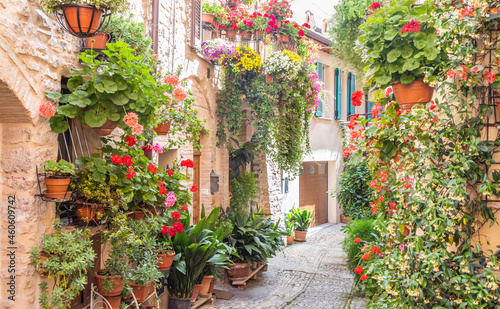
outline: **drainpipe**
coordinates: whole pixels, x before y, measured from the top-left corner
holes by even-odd
[[[159,1],[161,0],[152,0],[152,19],[151,32],[151,36],[153,43],[153,52],[154,54],[158,54],[158,49],[159,33],[158,29],[159,25]]]

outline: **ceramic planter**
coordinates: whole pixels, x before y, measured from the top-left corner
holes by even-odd
[[[104,307],[102,308],[109,309],[119,309],[120,307],[121,299],[122,299],[121,295],[116,295],[118,296],[105,296],[106,301],[110,304],[108,305],[109,304],[104,305]]]
[[[85,4],[73,3],[72,4],[63,6],[62,8],[65,17],[64,21],[69,30],[75,33],[80,34],[92,34],[96,32],[99,28],[101,24],[102,18],[104,11],[102,8],[98,9],[94,6]]]
[[[168,309],[187,309],[191,308],[191,298],[175,298],[169,297],[168,304]]]
[[[109,41],[110,39],[110,35],[106,33],[102,33],[95,36],[86,39],[86,47],[89,48],[103,50],[107,48],[106,45]],[[91,41],[94,40],[94,42]]]
[[[348,216],[344,216],[342,213],[340,216],[340,219],[341,223],[348,224],[349,222],[349,218]]]
[[[287,236],[287,243],[288,245],[292,245],[294,241],[294,237],[292,236]]]
[[[139,304],[144,302],[154,291],[154,284],[152,281],[151,283],[147,285],[142,285],[140,288],[138,284],[132,283],[129,285],[131,286],[133,290],[133,294],[134,294]]]
[[[253,33],[250,31],[241,31],[240,33],[242,40],[251,40],[252,36]]]
[[[290,41],[290,37],[288,35],[280,34],[279,37],[279,41],[283,42],[284,43],[288,43]]]
[[[71,192],[68,192],[68,188],[71,180],[70,177],[61,177],[49,176],[45,178],[45,182],[47,189],[47,193],[43,194],[47,197],[52,198],[62,198],[71,196]]]
[[[96,281],[96,285],[98,290],[101,295],[106,296],[116,296],[120,295],[124,287],[125,282],[120,275],[117,275],[109,277],[109,281],[113,282],[112,283],[113,288],[110,290],[104,290],[103,287],[106,281],[106,276],[101,275],[96,272],[94,272],[94,276]]]
[[[167,135],[169,131],[171,124],[167,122],[163,122],[163,123],[158,124],[156,128],[154,129],[157,134],[160,135]]]
[[[238,281],[243,280],[249,275],[250,271],[250,264],[246,263],[235,263],[234,265],[230,267],[227,271],[229,277],[231,281]]]
[[[215,281],[211,280],[213,281],[210,282],[209,293],[212,294],[215,286]]]
[[[112,132],[116,127],[116,123],[108,119],[105,123],[105,124],[100,127],[96,128],[93,128],[96,133],[101,136],[106,136],[112,133]]]
[[[214,277],[215,276],[205,276],[202,278],[201,287],[199,293],[200,296],[203,297],[208,297],[209,295],[210,284],[212,281]]]
[[[295,240],[301,242],[306,242],[306,239],[307,231],[299,231],[296,230],[294,231],[295,235]]]
[[[226,38],[228,39],[232,39],[236,38],[237,31],[235,30],[237,29],[226,29]]]
[[[104,214],[105,209],[105,205],[103,204],[91,203],[83,203],[77,202],[76,205],[76,215],[78,219],[83,220],[97,220],[98,218],[98,214]]]
[[[200,289],[201,289],[202,285],[203,284],[196,284],[195,286],[194,284],[193,292],[191,300],[191,304],[194,304],[196,301],[198,297]]]
[[[434,88],[424,83],[422,79],[412,82],[411,84],[405,85],[398,82],[393,84],[392,85],[393,90],[395,98],[401,109],[411,109],[414,105],[419,104],[423,105],[431,101],[433,96]]]
[[[167,254],[158,254],[158,256],[159,260],[157,265],[159,270],[162,271],[164,271],[170,269],[171,265],[172,265],[175,254],[175,252],[171,252]]]
[[[210,24],[213,24],[214,22],[215,16],[213,14],[207,13],[202,13],[202,22]]]

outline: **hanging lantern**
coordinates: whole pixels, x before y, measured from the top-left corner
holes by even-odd
[[[54,13],[55,17],[59,24],[68,32],[72,35],[81,38],[88,38],[103,33],[107,26],[111,15],[111,11],[104,7],[98,8],[92,5],[76,3],[55,6]]]

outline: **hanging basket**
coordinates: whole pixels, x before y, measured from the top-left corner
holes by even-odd
[[[91,48],[95,50],[102,50],[107,49],[107,48],[106,44],[110,41],[111,37],[108,33],[102,33],[89,38],[85,38],[85,47],[87,48]],[[94,40],[94,42],[91,41]]]
[[[116,124],[115,122],[108,119],[105,123],[105,124],[100,127],[96,128],[93,128],[96,133],[101,136],[106,136],[112,133],[112,131],[116,128]]]
[[[206,13],[202,13],[202,22],[208,24],[213,24],[215,19],[215,15],[214,14]]]
[[[167,135],[170,129],[171,124],[167,122],[163,122],[163,123],[158,124],[156,128],[154,129],[157,134],[160,135]]]
[[[237,31],[235,30],[237,29],[226,29],[226,39],[232,39],[236,38]]]
[[[68,32],[72,35],[81,38],[88,38],[102,33],[108,25],[111,14],[110,10],[104,7],[96,8],[95,6],[91,5],[76,3],[55,6],[54,13],[55,17],[59,24]]]
[[[247,40],[251,40],[253,33],[250,31],[241,31],[240,33],[242,40],[249,41]]]
[[[423,82],[422,78],[407,85],[398,82],[391,85],[393,89],[395,98],[401,109],[411,109],[414,105],[419,104],[423,105],[431,101],[433,96],[434,88]]]

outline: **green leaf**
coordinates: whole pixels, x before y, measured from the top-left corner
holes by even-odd
[[[392,63],[396,61],[401,55],[401,51],[397,49],[392,49],[387,55],[387,61],[390,63]]]
[[[418,49],[424,49],[427,45],[427,35],[425,32],[421,31],[415,36],[415,37],[413,41],[415,45]]]
[[[49,119],[49,123],[52,131],[56,133],[62,133],[69,129],[69,124],[62,114],[57,114],[55,115]]]
[[[401,83],[407,85],[413,82],[414,80],[415,82],[415,77],[416,76],[412,75],[403,74],[402,76],[401,74],[400,81]]]
[[[391,27],[384,33],[384,39],[388,41],[389,41],[393,40],[395,36],[399,33],[399,30],[397,28]]]
[[[72,92],[76,91],[78,87],[84,83],[84,80],[82,76],[76,76],[74,77],[69,79],[67,83],[67,85],[68,89]]]
[[[410,58],[413,54],[413,48],[410,46],[405,44],[401,49],[401,54],[404,59],[406,59]]]
[[[92,109],[85,112],[84,119],[86,124],[94,128],[102,126],[107,120],[106,113],[103,111],[97,111]]]
[[[69,95],[68,100],[69,104],[75,105],[82,108],[91,105],[92,101],[88,98],[88,93],[82,90],[77,90]]]
[[[69,118],[75,118],[80,110],[82,110],[78,107],[73,105],[67,104],[59,107],[58,112],[65,116]]]
[[[122,92],[119,92],[112,96],[111,99],[112,100],[114,104],[121,106],[122,106],[128,103],[129,102],[129,98]]]
[[[419,60],[414,58],[410,58],[404,63],[403,68],[404,71],[412,71],[420,67],[420,62]]]
[[[97,91],[101,92],[112,93],[116,93],[117,90],[118,92],[118,87],[116,83],[112,80],[103,79],[100,83],[96,83],[95,87]]]
[[[58,92],[46,92],[46,96],[47,98],[52,100],[54,101],[58,101],[62,96],[62,94]]]

